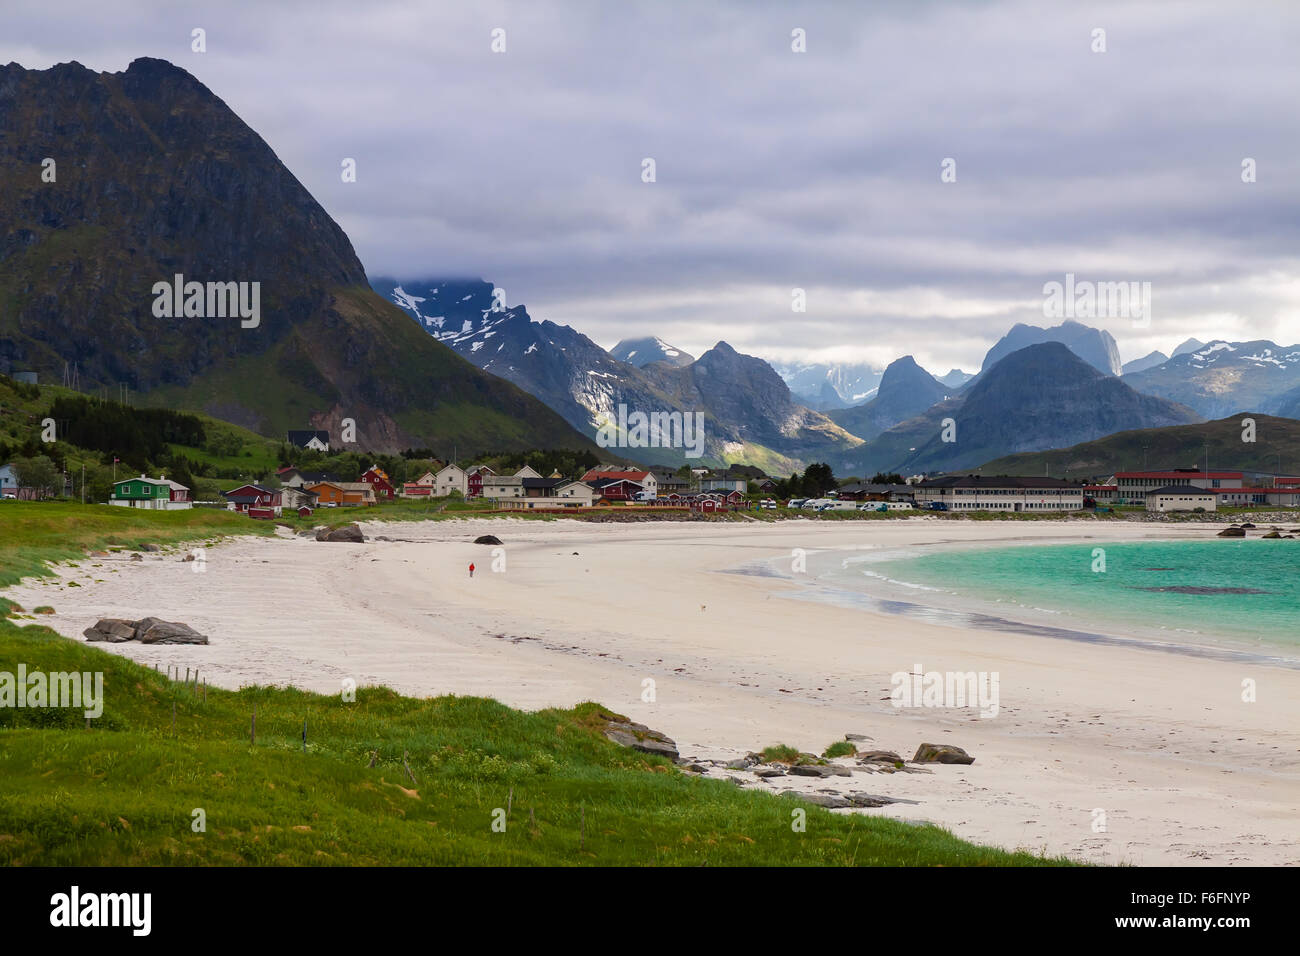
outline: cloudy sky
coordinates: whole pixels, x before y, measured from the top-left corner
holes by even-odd
[[[719,340],[771,360],[889,360],[908,352],[933,371],[977,368],[987,348],[1016,321],[1045,325],[1043,284],[1073,272],[1078,280],[1151,282],[1151,319],[1109,316],[1087,320],[1112,332],[1126,361],[1190,337],[1300,341],[1300,4],[1285,2],[914,2],[828,3],[404,2],[187,2],[5,0],[0,58],[35,69],[74,59],[95,70],[120,71],[137,55],[163,57],[193,72],[259,133],[348,233],[371,276],[478,276],[494,282],[535,317],[573,325],[606,347],[627,336],[654,334],[697,354]],[[342,158],[356,158],[357,182],[341,182]],[[191,51],[193,29],[206,30],[206,53]],[[794,288],[806,290],[806,313],[791,311]],[[941,182],[942,163],[955,159],[956,182]],[[655,160],[655,183],[642,182],[646,158]],[[1255,160],[1256,182],[1242,182],[1246,159]],[[794,30],[805,32],[806,53],[792,50]],[[496,29],[504,30],[505,52],[491,49]]]

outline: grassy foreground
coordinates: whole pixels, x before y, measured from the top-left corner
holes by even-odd
[[[26,671],[103,673],[104,713],[88,727],[80,709],[0,707],[0,865],[505,865],[1046,865],[1065,862],[971,845],[938,828],[858,815],[850,816],[688,775],[662,758],[639,754],[605,739],[600,705],[525,713],[482,698],[411,699],[382,688],[360,688],[354,702],[282,688],[252,687],[233,692],[178,683],[118,655],[0,615],[0,675]],[[216,512],[149,513],[105,508],[102,521],[78,506],[29,504],[0,512],[0,583],[39,571],[40,561],[84,556],[85,549],[178,541],[188,533],[264,532],[265,524]],[[796,810],[806,815],[804,830],[795,829]]]

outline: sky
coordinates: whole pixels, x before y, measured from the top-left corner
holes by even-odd
[[[906,353],[932,371],[977,370],[987,349],[1016,322],[1047,326],[1045,282],[1150,282],[1149,312],[1080,316],[1115,336],[1124,362],[1195,338],[1300,342],[1300,3],[1278,2],[735,2],[282,2],[0,1],[0,60],[38,69],[74,59],[91,69],[120,72],[138,55],[164,58],[192,72],[258,132],[349,235],[370,276],[487,278],[535,317],[573,326],[607,348],[622,338],[654,335],[697,355],[718,341],[773,361],[865,361],[881,366]],[[343,159],[356,160],[356,182],[343,182]],[[203,29],[206,51],[193,51],[193,30]],[[654,159],[654,182],[644,182],[645,159]],[[795,289],[804,290],[805,311],[794,311]]]

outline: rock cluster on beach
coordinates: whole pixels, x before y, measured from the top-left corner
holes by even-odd
[[[646,753],[668,757],[689,773],[724,779],[738,786],[766,787],[786,782],[850,784],[855,774],[897,773],[928,774],[934,771],[917,765],[929,763],[969,765],[975,761],[964,749],[950,744],[921,743],[910,762],[895,752],[886,750],[856,750],[856,743],[869,739],[857,734],[847,734],[845,740],[854,745],[852,754],[839,758],[823,758],[810,753],[799,753],[776,760],[754,752],[729,760],[681,758],[674,742],[661,733],[617,715],[602,712],[596,716],[605,722],[603,730],[606,737],[618,744]],[[780,796],[803,800],[828,809],[871,808],[897,803],[914,804],[918,801],[829,786],[813,790],[788,787],[778,792]],[[746,778],[738,777],[737,773],[751,775]]]
[[[82,632],[89,642],[121,643],[134,640],[146,644],[209,644],[208,637],[196,631],[188,625],[180,622],[168,622],[155,617],[148,617],[138,620],[111,618],[100,619],[91,627]]]
[[[1247,531],[1256,529],[1255,524],[1247,522],[1239,525],[1233,524],[1216,534],[1220,537],[1242,538],[1247,537]],[[1273,524],[1270,530],[1259,536],[1263,539],[1293,539],[1300,534],[1300,529],[1296,529],[1291,533],[1283,533],[1287,530]]]

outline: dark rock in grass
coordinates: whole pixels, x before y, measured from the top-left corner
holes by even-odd
[[[143,559],[142,555],[138,553],[132,553],[129,560],[134,561],[142,561]]]
[[[935,762],[947,764],[962,764],[969,765],[975,760],[962,749],[953,745],[921,743],[913,759],[914,763],[926,763]]]
[[[500,545],[502,544],[501,540],[494,535],[488,534],[486,535],[482,535],[476,538],[473,543],[487,545]]]
[[[675,742],[660,732],[652,730],[644,725],[626,720],[611,714],[600,714],[602,718],[607,721],[604,731],[605,736],[619,745],[631,748],[640,752],[665,757],[680,764],[679,755]],[[705,767],[695,772],[705,772]]]
[[[335,542],[364,543],[365,538],[358,525],[354,524],[333,529],[323,528],[316,532],[316,541]]]
[[[95,625],[82,631],[87,641],[117,643],[133,640],[135,636],[135,622],[131,620],[107,618],[98,620]]]
[[[1241,527],[1229,527],[1216,534],[1220,537],[1245,538],[1246,534],[1245,529]]]
[[[161,550],[157,544],[148,543],[141,545],[141,550],[147,552],[157,552]]]

